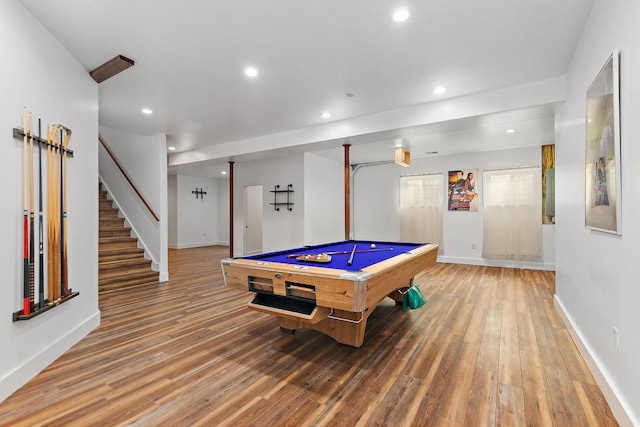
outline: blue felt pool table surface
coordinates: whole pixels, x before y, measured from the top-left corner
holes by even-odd
[[[353,271],[358,271],[424,245],[423,243],[387,242],[356,240],[346,240],[338,242],[309,246],[244,257],[244,259],[250,259],[260,261],[284,263],[284,264],[305,265]],[[319,254],[332,252],[346,252],[342,254],[330,254],[332,260],[327,263],[322,263],[310,261],[304,261],[288,256],[295,255]],[[355,245],[356,251],[351,265],[347,264]],[[371,244],[375,244],[375,248],[371,248]]]

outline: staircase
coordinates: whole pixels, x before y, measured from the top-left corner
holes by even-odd
[[[131,229],[124,226],[124,219],[118,216],[118,208],[114,208],[112,201],[107,198],[107,193],[99,186],[99,292],[108,291],[151,283],[158,282],[159,274],[151,269],[151,261],[144,258],[144,250],[137,247],[137,239],[131,236]]]

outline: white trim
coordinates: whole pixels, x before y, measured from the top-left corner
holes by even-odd
[[[207,242],[200,242],[188,243],[174,244],[170,244],[169,247],[173,249],[183,249],[200,247],[217,246],[218,244],[219,243],[213,241],[209,241]]]
[[[12,371],[8,373],[0,379],[0,403],[23,386],[63,354],[86,336],[93,330],[100,325],[100,311],[96,311],[94,314],[55,341]]]
[[[471,265],[476,265],[497,267],[510,268],[515,268],[537,270],[542,270],[555,271],[555,264],[538,262],[507,260],[499,260],[479,258],[449,257],[445,256],[438,256],[436,261],[443,263],[447,263]]]
[[[602,364],[596,354],[588,343],[576,328],[572,318],[566,311],[563,305],[556,294],[554,297],[554,307],[559,314],[584,360],[595,379],[620,426],[628,427],[640,426],[640,420],[636,419],[634,421],[632,411],[628,410],[629,405],[613,382],[611,381],[606,369],[601,369]]]

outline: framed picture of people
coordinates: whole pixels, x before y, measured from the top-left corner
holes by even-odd
[[[608,59],[586,92],[585,175],[585,226],[591,229],[616,234],[621,234],[621,214],[620,145],[619,90],[619,52],[615,51]]]
[[[465,169],[463,170],[454,170],[448,172],[448,211],[478,211],[478,185],[477,183],[478,169]]]

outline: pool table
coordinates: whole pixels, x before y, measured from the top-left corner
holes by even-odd
[[[250,309],[278,316],[281,330],[292,333],[297,329],[313,329],[328,335],[341,343],[359,348],[363,343],[367,319],[381,300],[388,296],[398,302],[402,301],[402,289],[411,286],[415,275],[435,264],[438,245],[432,244],[348,240],[250,256],[225,259],[221,263],[225,285],[248,285],[249,290],[255,293],[255,298],[248,305]],[[331,258],[329,262],[306,261],[304,255],[328,254]],[[349,264],[352,252],[354,256]]]

